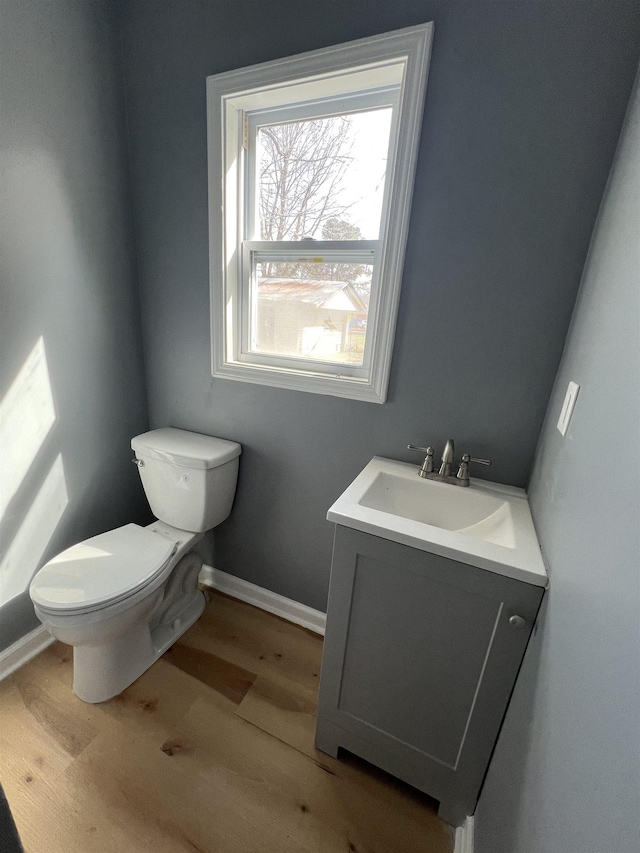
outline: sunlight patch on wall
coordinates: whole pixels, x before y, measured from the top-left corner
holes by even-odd
[[[44,340],[40,337],[0,403],[0,444],[3,460],[0,482],[0,521],[4,516],[7,507],[19,488],[56,420],[56,416],[45,351]]]
[[[36,571],[63,514],[69,502],[62,455],[58,454],[19,529],[0,564],[0,606],[24,592]]]

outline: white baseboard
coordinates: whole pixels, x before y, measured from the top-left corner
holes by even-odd
[[[199,578],[201,583],[219,591],[281,617],[321,635],[325,634],[326,614],[251,583],[205,564],[202,569]]]
[[[456,828],[455,839],[454,853],[474,853],[474,817],[470,816],[466,818],[465,823],[461,826]]]
[[[44,627],[40,626],[24,636],[0,653],[0,681],[5,678],[24,665],[46,648],[54,643],[54,639]]]

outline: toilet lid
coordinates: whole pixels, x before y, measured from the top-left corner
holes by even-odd
[[[134,593],[151,582],[162,570],[177,547],[176,543],[136,524],[129,524],[86,540],[69,548],[47,563],[36,575],[31,584],[30,593],[32,600],[41,607],[48,610],[83,610],[118,600]]]

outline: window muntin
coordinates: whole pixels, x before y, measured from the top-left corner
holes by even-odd
[[[217,376],[380,402],[385,400],[399,290],[432,29],[428,24],[208,78],[208,88],[213,376]],[[281,124],[343,116],[361,116],[391,108],[387,170],[377,197],[383,196],[382,207],[364,202],[371,215],[359,235],[378,239],[357,240],[358,233],[339,221],[315,232],[314,240],[260,240],[264,236],[283,236],[286,232],[268,233],[260,225],[258,166],[261,129]],[[302,268],[309,269],[309,257],[323,257],[323,262],[315,261],[325,273],[330,250],[332,264],[363,265],[362,254],[372,268],[363,351],[348,364],[335,359],[346,359],[345,349],[333,354],[330,335],[323,335],[319,343],[323,357],[311,355],[314,326],[302,326],[299,344],[271,354],[262,349],[284,349],[271,344],[262,346],[255,327],[260,321],[259,280],[263,271],[274,270],[274,251],[292,272],[292,282],[303,281]],[[296,267],[296,257],[302,253],[305,262]],[[352,198],[344,202],[353,211]]]

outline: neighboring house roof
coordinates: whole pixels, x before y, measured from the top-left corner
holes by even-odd
[[[316,307],[357,312],[367,312],[367,306],[363,299],[349,282],[326,280],[271,278],[258,278],[258,298],[273,301],[301,302],[310,304]]]

